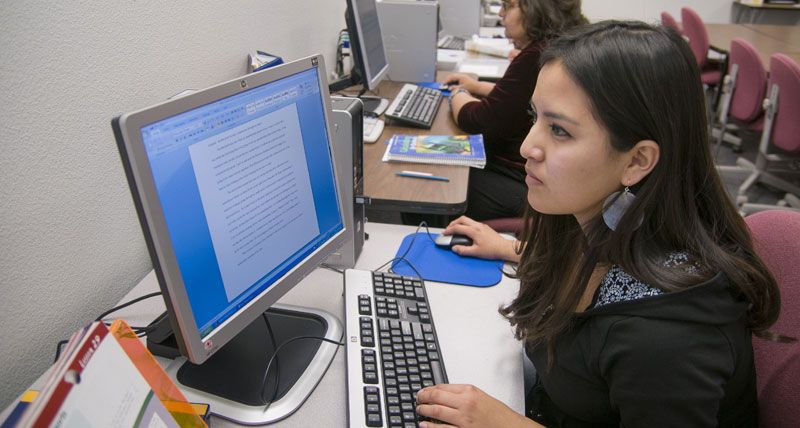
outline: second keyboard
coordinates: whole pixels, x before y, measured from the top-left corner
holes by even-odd
[[[385,116],[403,124],[417,127],[430,129],[443,99],[441,91],[437,89],[429,88],[412,84],[405,84],[389,106],[385,114]]]

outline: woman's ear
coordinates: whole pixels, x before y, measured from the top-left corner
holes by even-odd
[[[626,186],[632,186],[636,184],[649,174],[655,167],[658,162],[660,154],[660,147],[654,140],[642,140],[637,143],[628,153],[629,160],[623,173],[622,184]]]

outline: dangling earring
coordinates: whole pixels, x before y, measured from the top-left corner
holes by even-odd
[[[603,205],[603,218],[607,226],[613,231],[615,231],[621,219],[625,213],[634,202],[636,196],[632,193],[627,185],[622,192],[618,191],[613,193],[607,197]]]

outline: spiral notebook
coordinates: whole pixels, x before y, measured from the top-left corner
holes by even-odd
[[[387,144],[387,148],[384,155],[383,160],[388,162],[395,161],[467,166],[479,168],[483,168],[486,163],[486,155],[482,134],[466,135],[409,135],[399,134],[391,137]]]

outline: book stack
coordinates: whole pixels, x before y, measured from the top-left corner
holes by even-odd
[[[57,362],[42,390],[26,409],[17,426],[26,427],[205,427],[207,426],[135,334],[123,321],[117,320],[109,328],[102,322],[96,322],[85,327],[74,334]]]
[[[458,135],[454,136],[436,135],[409,135],[400,134],[392,136],[387,143],[387,147],[382,160],[389,162],[394,161],[467,166],[479,168],[484,168],[486,161],[486,154],[482,135]]]
[[[514,47],[510,40],[506,38],[483,38],[474,36],[470,39],[465,41],[465,49],[469,51],[495,56],[502,58],[508,58],[509,53],[513,50]]]

